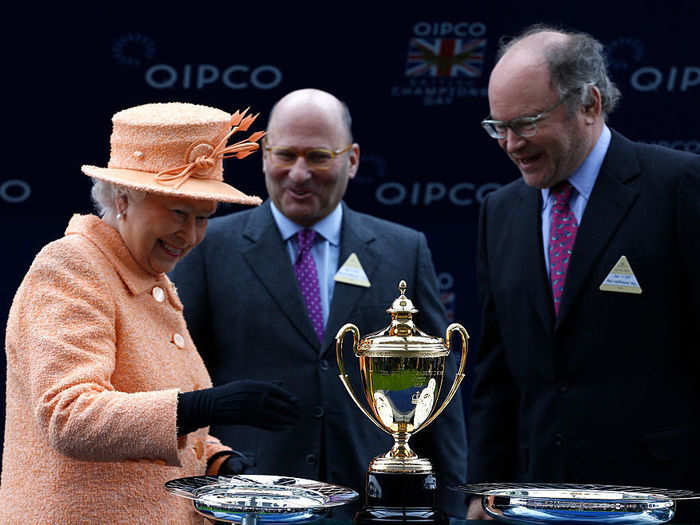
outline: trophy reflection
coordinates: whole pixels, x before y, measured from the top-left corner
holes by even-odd
[[[367,480],[366,507],[359,521],[372,521],[372,515],[382,516],[381,522],[396,514],[396,521],[435,521],[439,513],[434,507],[436,487],[435,476],[429,459],[419,457],[409,446],[410,437],[430,425],[451,401],[464,377],[463,371],[466,362],[468,334],[460,324],[454,323],[447,327],[445,340],[425,334],[413,322],[412,315],[418,312],[406,295],[406,283],[402,280],[399,284],[400,295],[387,311],[392,317],[390,325],[361,339],[359,329],[353,324],[349,323],[340,328],[336,336],[336,352],[340,378],[353,401],[372,422],[394,438],[394,446],[386,453],[376,457],[369,464]],[[345,370],[342,352],[343,340],[347,333],[353,334],[353,351],[358,360],[367,408],[356,395]],[[438,407],[453,332],[458,332],[462,339],[462,356],[453,383],[442,404]],[[410,509],[420,509],[413,518]]]

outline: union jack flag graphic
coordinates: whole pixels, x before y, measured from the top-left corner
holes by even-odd
[[[405,72],[406,76],[460,77],[470,77],[475,78],[481,76],[486,44],[486,39],[473,39],[469,40],[440,38],[427,39],[423,38],[412,38],[409,44],[408,58]]]

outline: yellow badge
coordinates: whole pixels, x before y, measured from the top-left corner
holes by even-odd
[[[335,281],[358,286],[366,287],[370,287],[371,285],[363,268],[356,254],[352,253],[338,271],[334,277]]]
[[[642,294],[642,290],[638,282],[626,257],[623,254],[600,286],[600,291],[607,291],[638,294]]]

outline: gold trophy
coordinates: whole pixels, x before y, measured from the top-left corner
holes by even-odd
[[[381,429],[394,438],[394,445],[387,453],[376,457],[370,462],[368,473],[367,502],[396,507],[404,506],[403,502],[373,500],[371,492],[387,494],[389,490],[372,490],[372,484],[395,477],[389,485],[396,487],[396,492],[405,492],[408,485],[422,486],[435,485],[430,459],[418,457],[408,444],[410,437],[430,425],[451,401],[464,377],[468,340],[468,333],[461,324],[453,323],[447,327],[445,340],[425,334],[413,323],[412,316],[418,312],[406,295],[406,283],[402,280],[399,284],[400,295],[387,311],[392,317],[390,325],[361,339],[359,329],[352,322],[342,326],[336,336],[336,352],[340,378],[350,396],[363,413]],[[343,340],[347,333],[352,333],[354,354],[358,358],[362,381],[369,410],[359,400],[345,371],[342,352]],[[450,352],[451,336],[457,331],[462,337],[462,356],[453,384],[441,405],[436,410],[444,377],[447,357]],[[416,502],[425,501],[405,494],[402,500]],[[410,516],[402,515],[398,521],[404,521]],[[386,507],[379,514],[386,517]],[[434,501],[434,489],[431,496]]]

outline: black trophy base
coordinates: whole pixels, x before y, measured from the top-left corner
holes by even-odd
[[[439,510],[436,505],[437,483],[433,473],[422,474],[410,473],[385,473],[369,472],[366,479],[365,506],[355,516],[353,520],[355,525],[387,524],[409,522],[414,524],[441,525],[449,523],[445,513]]]

